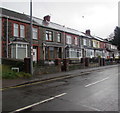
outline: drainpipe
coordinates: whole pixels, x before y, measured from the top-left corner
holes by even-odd
[[[6,49],[7,55],[6,55],[8,59],[8,19],[9,17],[7,15],[7,20],[6,33]]]

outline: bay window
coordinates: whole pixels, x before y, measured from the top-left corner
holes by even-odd
[[[28,45],[26,44],[20,44],[22,43],[19,44],[15,43],[11,45],[11,58],[19,59],[23,59],[27,57],[28,57],[28,53],[27,48],[28,50]]]
[[[51,60],[55,58],[54,49],[54,47],[46,47],[45,50],[45,59],[47,60]]]
[[[69,49],[69,53],[68,57],[71,58],[80,58],[81,56],[81,50],[72,48]]]

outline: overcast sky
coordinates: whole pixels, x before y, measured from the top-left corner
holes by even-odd
[[[118,24],[118,1],[120,0],[33,0],[33,16],[37,17],[42,19],[45,15],[50,15],[51,17],[51,21],[59,24],[64,25],[67,27],[73,28],[80,31],[85,32],[86,29],[90,29],[91,30],[91,34],[94,35],[98,36],[102,38],[105,38],[114,31],[115,28]],[[0,5],[2,7],[16,11],[20,12],[21,13],[30,14],[29,11],[29,1],[31,0],[17,0],[17,3],[16,0],[2,0],[2,2]]]

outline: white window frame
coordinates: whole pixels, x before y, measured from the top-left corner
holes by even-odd
[[[89,45],[91,48],[91,40],[89,40]]]
[[[15,59],[18,59],[18,48],[25,48],[26,50],[25,56],[26,55],[25,57],[28,57],[28,49],[27,51],[28,47],[28,44],[16,43],[14,43],[16,52],[15,56]],[[11,54],[12,52],[11,57],[12,58],[14,58],[13,55],[13,45],[10,46],[12,46],[11,49]]]
[[[46,30],[46,41],[53,41],[53,32],[51,31]]]
[[[21,38],[25,38],[25,26],[24,25],[20,25],[20,36]]]
[[[19,25],[15,23],[14,24],[14,36],[17,37],[19,36]]]
[[[75,38],[74,42],[75,40],[75,45],[78,45],[78,38],[76,36]]]
[[[57,33],[57,42],[59,42],[60,44],[61,40],[61,33]]]
[[[84,38],[83,41],[83,45],[85,45],[86,47],[87,43],[87,39]]]
[[[66,38],[66,43],[68,44],[72,44],[72,37],[69,35],[67,35]]]
[[[38,39],[38,29],[33,27],[33,39]]]

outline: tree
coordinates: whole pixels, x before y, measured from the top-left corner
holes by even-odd
[[[114,30],[114,36],[112,40],[110,41],[112,44],[117,46],[119,51],[120,49],[120,27],[117,26]]]

